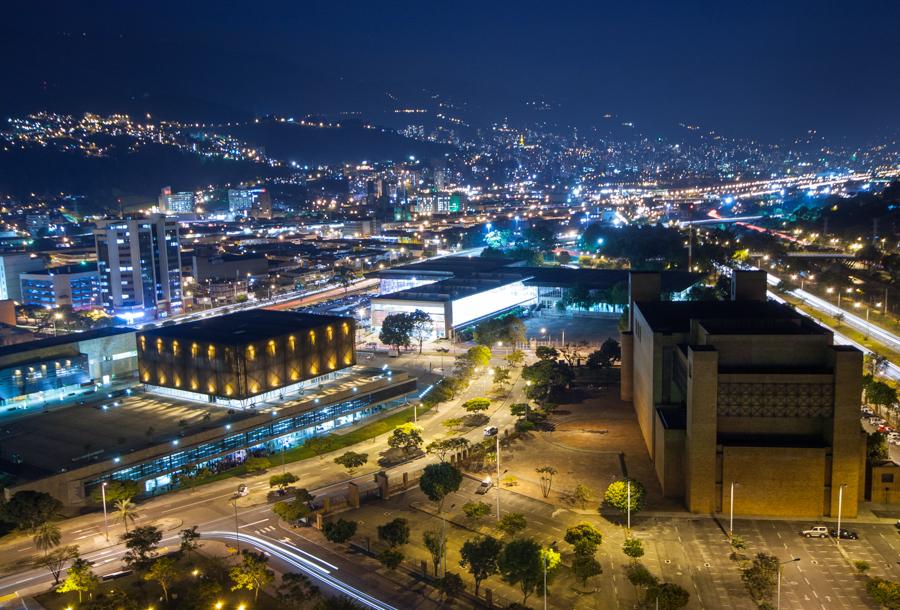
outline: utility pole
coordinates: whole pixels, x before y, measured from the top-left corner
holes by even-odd
[[[499,430],[496,436],[496,518],[499,523],[501,515],[500,514],[500,473],[500,435]]]
[[[108,518],[106,496],[105,490],[107,486],[107,482],[103,482],[101,485],[101,491],[103,507],[105,536],[106,540],[109,541],[108,522]]]

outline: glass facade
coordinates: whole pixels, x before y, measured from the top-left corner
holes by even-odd
[[[170,475],[188,467],[193,468],[211,464],[232,454],[266,446],[279,449],[302,443],[306,439],[340,426],[347,425],[378,412],[397,406],[404,401],[403,396],[416,389],[416,380],[412,379],[403,383],[336,403],[314,408],[299,414],[273,419],[270,423],[245,431],[231,433],[226,431],[221,439],[205,442],[114,471],[103,477],[88,482],[86,487],[90,488],[110,479],[127,480],[147,480]]]

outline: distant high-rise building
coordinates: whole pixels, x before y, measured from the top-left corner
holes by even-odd
[[[232,215],[237,216],[245,216],[268,219],[272,217],[272,207],[271,196],[265,188],[241,188],[237,189],[229,189],[228,194],[229,210]]]
[[[56,309],[60,307],[70,307],[74,310],[88,310],[99,306],[99,277],[96,265],[87,263],[24,273],[20,276],[22,303],[26,305],[42,306],[49,309]]]
[[[0,254],[0,300],[10,299],[21,303],[20,276],[24,273],[43,270],[45,266],[45,259],[26,253]]]
[[[194,193],[190,192],[181,192],[173,193],[171,187],[163,188],[159,197],[159,210],[164,213],[175,214],[191,214],[195,212],[195,200]]]
[[[181,312],[183,308],[182,295],[181,256],[177,223],[161,214],[155,214],[145,219],[134,219],[101,221],[94,232],[100,281],[100,303],[108,312],[130,318],[151,317],[163,317]]]

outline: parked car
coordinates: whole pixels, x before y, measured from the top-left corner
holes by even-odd
[[[836,538],[855,540],[858,540],[858,535],[856,532],[842,528],[840,531],[840,535],[838,535],[838,531],[836,529],[832,529],[830,532],[831,537]]]
[[[482,495],[487,493],[487,491],[491,489],[493,485],[492,481],[490,477],[482,481],[479,486],[476,490],[476,494]]]
[[[240,484],[237,489],[236,495],[240,497],[245,497],[250,494],[249,493],[249,489],[247,485],[245,484]]]
[[[818,537],[819,538],[825,538],[829,536],[828,529],[824,526],[814,526],[800,532],[800,536],[801,535],[808,538]]]
[[[495,426],[489,426],[485,428],[484,429],[484,436],[487,437],[492,437],[497,435],[499,431],[497,427]]]

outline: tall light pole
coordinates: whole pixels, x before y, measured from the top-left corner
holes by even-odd
[[[108,522],[108,518],[106,497],[105,490],[107,486],[107,482],[103,482],[101,485],[101,491],[103,508],[104,518],[105,539],[109,542]]]
[[[496,437],[496,518],[499,523],[500,517],[500,475],[500,434],[498,429]]]
[[[848,484],[844,483],[839,486],[838,506],[837,523],[837,535],[836,544],[839,545],[841,538],[841,528],[842,506],[842,502],[843,490]]]
[[[729,531],[729,535],[733,537],[733,528],[734,506],[734,492],[735,488],[738,484],[736,482],[732,481],[730,485],[730,508]]]
[[[796,562],[800,561],[800,558],[794,558],[779,563],[778,568],[777,583],[776,610],[780,610],[780,598],[781,578],[782,566],[789,563]]]
[[[631,505],[631,491],[630,480],[626,482],[627,486],[627,527],[629,531],[631,529],[630,525],[631,523],[630,519]]]
[[[239,496],[236,493],[232,498],[233,508],[234,506],[235,530],[236,541],[237,551],[239,555],[241,551],[240,546],[239,532],[238,519],[237,500]]]
[[[543,583],[544,610],[547,610],[548,605],[547,584],[548,562],[548,557],[550,548],[555,550],[556,544],[555,540],[548,548],[543,551],[544,566]]]

